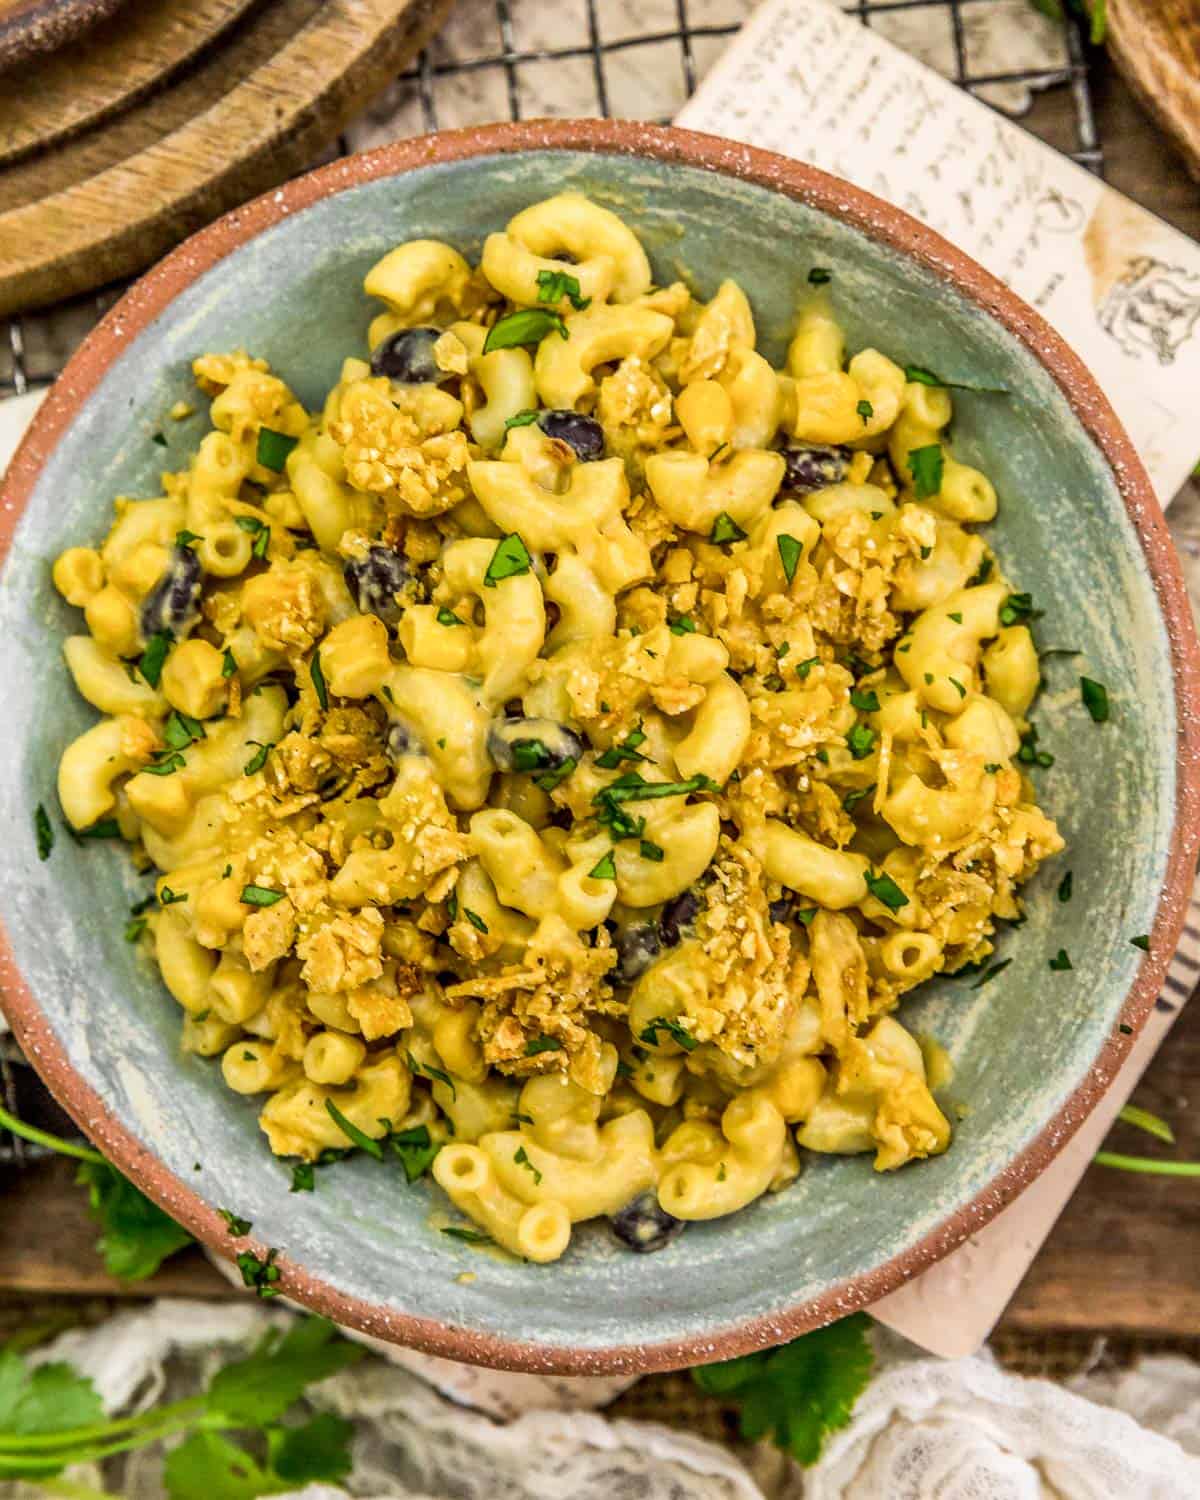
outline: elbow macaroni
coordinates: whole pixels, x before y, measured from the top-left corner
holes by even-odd
[[[880,1171],[947,1149],[951,1129],[933,1096],[921,1049],[891,1012],[914,985],[987,956],[995,919],[1018,916],[1017,887],[1063,844],[1020,769],[1038,677],[1037,648],[995,560],[967,526],[995,515],[995,488],[943,446],[951,398],[871,348],[850,357],[828,294],[809,297],[780,370],[758,350],[752,304],[732,279],[701,303],[681,284],[655,289],[644,249],[618,216],[574,192],[529,207],[486,239],[478,269],[441,241],[412,241],[382,257],[364,284],[385,306],[370,328],[371,361],[350,357],[321,411],[310,416],[264,362],[235,352],[194,361],[215,428],[157,498],[123,501],[101,547],[72,547],[54,563],[53,582],[88,624],[63,649],[78,691],[103,717],[62,752],[59,800],[76,830],[110,819],[157,869],[155,911],[140,925],[183,1016],[185,1050],[217,1058],[229,1089],[263,1099],[259,1118],[273,1151],[314,1161],[361,1138],[423,1140],[448,1200],[505,1250],[539,1263],[564,1254],[575,1222],[607,1215],[616,1226],[650,1194],[664,1223],[729,1215],[795,1178],[801,1151],[874,1154]]]

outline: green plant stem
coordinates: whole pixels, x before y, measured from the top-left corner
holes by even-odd
[[[1131,1125],[1144,1131],[1169,1144],[1175,1144],[1175,1137],[1171,1128],[1164,1120],[1137,1106],[1127,1105],[1119,1112],[1118,1119],[1124,1123]]]
[[[1155,1175],[1187,1177],[1200,1177],[1200,1162],[1182,1162],[1124,1155],[1116,1153],[1098,1152],[1093,1159],[1096,1164],[1125,1171]]]
[[[182,1418],[185,1424],[205,1411],[206,1397],[196,1396],[172,1404],[156,1412],[141,1414],[51,1434],[18,1435],[0,1434],[0,1463],[7,1457],[27,1454],[36,1457],[40,1450],[60,1450],[65,1447],[100,1442],[125,1434],[172,1424]]]
[[[91,1148],[81,1146],[27,1124],[0,1107],[0,1125],[11,1133],[32,1143],[41,1145],[59,1154],[75,1158],[82,1161],[103,1164],[106,1158]]]
[[[52,1477],[36,1481],[47,1492],[61,1496],[66,1500],[115,1500],[107,1491],[97,1490],[89,1486],[59,1477]]]

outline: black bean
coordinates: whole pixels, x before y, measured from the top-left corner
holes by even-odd
[[[361,613],[376,615],[386,623],[395,625],[401,612],[395,596],[412,580],[412,573],[404,556],[387,547],[374,544],[363,558],[352,558],[345,563],[343,571],[347,586]]]
[[[603,458],[605,442],[603,428],[594,418],[567,409],[545,411],[539,414],[538,424],[547,436],[567,443],[574,451],[578,459],[584,462],[597,460]]]
[[[641,1194],[609,1218],[614,1233],[628,1248],[638,1253],[650,1253],[664,1248],[685,1229],[685,1221],[675,1218],[660,1206],[655,1191],[650,1190]]]
[[[851,451],[844,446],[803,445],[784,449],[785,471],[780,493],[807,494],[845,480],[851,458]]]
[[[792,914],[793,906],[793,899],[790,894],[769,903],[769,918],[774,923],[785,923]]]
[[[143,602],[140,613],[140,627],[144,640],[162,631],[168,631],[178,637],[184,633],[195,620],[201,585],[201,563],[191,547],[174,547],[171,551],[166,569]]]
[[[395,760],[404,755],[421,755],[425,753],[424,748],[417,734],[409,725],[398,719],[392,719],[389,724],[386,737],[386,744],[389,755]]]
[[[665,904],[662,909],[659,919],[659,934],[664,947],[675,947],[681,942],[684,930],[693,923],[700,910],[701,903],[698,895],[689,889]]]
[[[551,720],[539,718],[507,717],[492,722],[487,734],[487,749],[496,767],[503,771],[537,772],[560,769],[569,760],[579,761],[585,752],[581,737],[566,726]]]
[[[615,943],[618,956],[618,962],[613,972],[618,981],[623,984],[631,984],[647,970],[661,951],[662,946],[657,928],[650,923],[627,927],[616,934]]]
[[[443,331],[433,327],[417,327],[400,330],[388,336],[373,351],[370,362],[372,373],[405,385],[440,384],[451,378],[450,374],[440,369],[435,360],[433,349]]]

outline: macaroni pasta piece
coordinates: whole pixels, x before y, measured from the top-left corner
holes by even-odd
[[[62,752],[58,792],[69,823],[82,832],[107,819],[157,873],[154,908],[132,925],[184,1013],[183,1047],[219,1061],[228,1088],[255,1097],[272,1150],[311,1161],[387,1139],[498,1246],[538,1263],[563,1255],[576,1222],[604,1215],[633,1249],[659,1248],[688,1221],[722,1217],[793,1181],[807,1153],[872,1153],[880,1171],[946,1150],[951,1136],[920,1046],[893,1013],[914,985],[987,958],[997,921],[1019,918],[1018,889],[1063,843],[1023,771],[1039,671],[1028,607],[970,525],[996,514],[995,488],[948,449],[949,390],[874,348],[848,353],[829,291],[811,288],[780,371],[758,349],[752,302],[733,279],[700,302],[681,284],[655,288],[645,251],[618,215],[574,192],[527,207],[486,239],[479,267],[434,239],[396,246],[369,271],[364,288],[384,305],[320,411],[310,414],[265,362],[239,351],[200,354],[193,368],[213,422],[186,470],[162,475],[162,495],[120,501],[104,542],[63,552],[52,578],[87,626],[63,647],[75,686],[103,717]]]

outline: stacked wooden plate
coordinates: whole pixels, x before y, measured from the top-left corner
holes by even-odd
[[[0,74],[0,315],[55,302],[143,268],[173,244],[220,213],[307,167],[353,117],[412,59],[448,11],[452,0],[140,0],[114,9],[113,0],[91,0],[90,30],[45,52],[31,48],[22,12],[90,7],[77,0],[0,0],[0,66],[7,34],[12,62],[20,45],[22,58]]]

